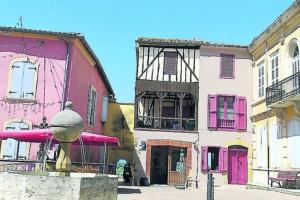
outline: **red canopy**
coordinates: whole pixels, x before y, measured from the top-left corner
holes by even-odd
[[[49,142],[50,138],[51,140],[52,134],[50,129],[35,129],[31,130],[27,130],[9,131],[4,131],[0,132],[0,140],[5,140],[9,138],[11,138],[20,141],[27,142],[44,143],[48,140]],[[80,139],[82,140],[83,145],[92,145],[101,146],[105,144],[105,142],[107,146],[118,146],[119,142],[118,138],[95,134],[92,133],[82,132],[80,138],[75,141],[74,140],[73,144],[80,144]],[[60,143],[54,137],[51,142],[54,143]]]

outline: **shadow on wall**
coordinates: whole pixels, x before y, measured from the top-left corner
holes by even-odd
[[[145,177],[146,175],[145,171],[144,171],[137,151],[135,142],[134,137],[134,104],[127,104],[123,103],[111,102],[108,107],[108,113],[107,120],[105,124],[105,134],[109,136],[117,137],[120,142],[120,147],[110,147],[108,151],[108,155],[107,160],[108,163],[116,164],[119,160],[124,159],[129,162],[132,167],[132,174],[138,178],[141,177]]]

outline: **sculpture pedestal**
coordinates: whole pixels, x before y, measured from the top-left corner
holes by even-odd
[[[23,200],[59,200],[57,199],[67,200],[117,200],[117,191],[118,183],[117,176],[113,175],[106,175],[90,173],[71,173],[70,176],[59,176],[59,172],[31,173],[18,173],[0,172],[0,199],[10,200],[14,200],[18,199]]]
[[[56,163],[56,171],[60,172],[60,175],[64,176],[68,176],[70,174],[71,168],[71,161],[70,157],[71,155],[70,153],[71,143],[67,143],[61,142],[60,145],[61,145],[61,149],[59,155],[59,156]]]

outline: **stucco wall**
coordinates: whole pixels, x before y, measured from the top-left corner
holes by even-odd
[[[0,117],[0,123],[1,129],[5,129],[4,124],[8,122],[24,120],[22,121],[29,123],[30,128],[32,123],[37,124],[41,123],[43,115],[44,93],[45,95],[45,107],[44,112],[49,121],[53,116],[57,112],[60,110],[60,102],[62,94],[62,85],[64,77],[64,69],[66,52],[65,54],[66,47],[64,42],[60,40],[51,40],[35,38],[25,38],[8,36],[0,35],[0,77],[1,81],[0,94],[0,99],[3,100],[7,97],[7,93],[11,83],[9,79],[10,75],[10,64],[13,60],[21,58],[27,58],[31,61],[34,61],[38,67],[38,73],[35,102],[25,103],[20,103],[5,101],[0,101],[0,112],[2,113]],[[38,144],[28,144],[27,147],[31,146],[30,159],[36,159],[36,153],[38,149]],[[24,52],[24,45],[21,44],[24,41],[26,52]],[[5,144],[5,141],[2,141],[2,148]],[[45,92],[44,89],[44,84],[45,86]]]

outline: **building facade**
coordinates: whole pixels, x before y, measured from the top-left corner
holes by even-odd
[[[49,123],[53,116],[58,112],[63,109],[64,103],[68,100],[73,101],[73,109],[83,117],[84,121],[84,131],[103,134],[104,128],[103,123],[106,119],[106,111],[108,98],[114,95],[113,91],[100,63],[82,35],[75,33],[66,33],[35,30],[5,27],[0,27],[0,74],[1,78],[0,93],[0,125],[2,130],[22,130],[31,129],[43,122],[43,119]],[[36,160],[39,149],[39,144],[19,142],[13,139],[9,139],[5,141],[1,141],[1,149],[0,158],[12,160]],[[86,161],[99,161],[99,148],[86,147]],[[72,148],[72,159],[75,161],[82,161],[82,157],[80,151],[80,147],[74,145]]]
[[[248,102],[252,100],[251,87],[252,83],[251,68],[251,59],[246,46],[207,43],[202,41],[147,38],[138,38],[137,43],[137,63],[135,95],[135,136],[137,143],[138,166],[136,164],[137,176],[145,176],[150,180],[150,184],[166,184],[177,185],[186,180],[193,182],[198,180],[202,186],[206,183],[208,170],[215,173],[216,183],[220,185],[229,183],[234,184],[245,184],[251,176],[252,161],[251,134],[251,127],[248,113],[252,113]],[[184,155],[184,179],[182,179],[178,166],[182,151]]]
[[[119,176],[123,176],[123,168],[126,163],[131,163],[129,164],[134,165],[135,159],[134,136],[134,104],[126,103],[110,102],[108,108],[108,113],[107,120],[105,124],[105,134],[109,136],[118,137],[120,144],[118,147],[109,147],[107,155],[107,163],[115,164],[118,166],[116,171]]]
[[[299,30],[300,16],[299,1],[297,0],[263,32],[255,39],[249,47],[249,50],[253,57],[253,103],[252,101],[253,112],[252,116],[253,126],[253,182],[263,184],[268,184],[268,177],[276,177],[279,170],[300,170],[300,160],[297,154],[300,150],[300,140],[299,85],[300,76],[299,73],[299,54],[300,28]]]

